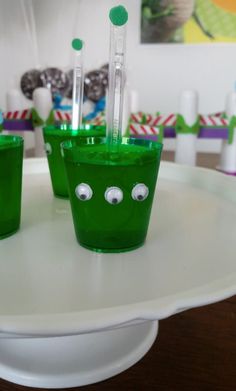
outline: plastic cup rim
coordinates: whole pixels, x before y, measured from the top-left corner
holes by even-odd
[[[0,149],[4,149],[16,148],[21,146],[24,144],[24,140],[22,136],[12,135],[0,135]],[[3,139],[3,143],[2,141]]]

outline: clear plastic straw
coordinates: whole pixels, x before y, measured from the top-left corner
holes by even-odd
[[[121,141],[122,135],[122,125],[123,103],[124,94],[125,76],[125,60],[126,38],[126,24],[120,25],[115,25],[111,22],[110,31],[110,45],[109,68],[109,88],[108,92],[107,113],[107,133],[108,143],[113,145],[117,145]]]
[[[83,60],[83,45],[82,41],[78,39],[74,39],[72,42],[72,46],[75,51],[74,54],[73,83],[72,104],[72,130],[76,130],[82,128],[82,117],[83,97],[84,83]]]
[[[37,68],[40,66],[39,59],[39,55],[38,44],[36,28],[35,17],[33,5],[33,0],[21,0],[20,5],[21,3],[21,8],[23,15],[25,28],[31,45],[34,62],[35,67]]]

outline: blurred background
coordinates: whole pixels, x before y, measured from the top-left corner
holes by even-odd
[[[149,6],[160,5],[165,6],[174,5],[183,12],[187,9],[188,17],[192,15],[196,5],[192,0],[189,14],[190,1],[182,0],[148,2],[129,0],[122,1],[129,13],[129,19],[127,35],[127,82],[130,89],[137,91],[138,99],[138,109],[150,113],[159,111],[165,114],[178,112],[178,100],[181,92],[185,89],[196,89],[199,94],[199,107],[200,113],[212,113],[224,110],[226,93],[234,89],[236,77],[236,47],[234,42],[215,42],[210,39],[203,43],[158,43],[154,42],[148,43],[142,38],[143,24],[143,7],[150,8],[149,14],[154,11]],[[97,69],[108,61],[109,25],[108,13],[112,6],[117,5],[117,1],[108,0],[0,0],[0,47],[1,55],[0,94],[0,106],[1,110],[6,110],[6,93],[10,88],[19,87],[21,76],[30,69],[44,69],[48,67],[56,67],[66,71],[72,68],[72,61],[71,40],[75,37],[81,37],[85,42],[85,72]],[[216,152],[220,151],[221,140],[198,140],[198,148],[203,151]],[[32,106],[32,102],[22,96],[23,108]],[[168,140],[165,148],[173,148],[175,140]]]

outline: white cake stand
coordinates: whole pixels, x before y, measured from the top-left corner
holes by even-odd
[[[69,202],[54,198],[52,194],[46,159],[33,159],[24,162],[22,221],[21,230],[15,235],[0,242],[0,377],[23,385],[35,387],[60,388],[84,385],[103,380],[121,372],[142,358],[152,345],[157,335],[158,320],[186,309],[221,300],[236,293],[235,239],[236,235],[236,179],[216,172],[198,168],[191,168],[162,162],[147,241],[143,247],[135,251],[119,254],[98,254],[82,248],[76,243],[70,211]]]

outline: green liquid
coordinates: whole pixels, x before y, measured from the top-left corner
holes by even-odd
[[[48,164],[49,166],[51,181],[54,194],[57,197],[68,198],[68,188],[66,175],[64,165],[63,159],[61,153],[61,143],[67,140],[74,139],[78,139],[81,137],[87,137],[88,135],[95,136],[103,136],[105,131],[103,127],[97,127],[87,126],[88,130],[73,130],[68,126],[64,126],[60,129],[52,126],[44,127],[44,139],[46,148]]]
[[[108,145],[87,145],[86,147],[82,145],[79,152],[79,159],[80,163],[89,163],[90,165],[115,166],[119,165],[122,166],[127,166],[131,165],[136,166],[142,166],[152,160],[155,160],[156,154],[155,150],[151,151],[145,150],[144,147],[140,146],[126,144],[122,145],[114,151],[110,151]]]
[[[146,237],[161,155],[161,144],[149,142],[145,145],[129,144],[128,140],[126,144],[119,145],[119,151],[110,153],[107,144],[87,145],[77,145],[72,143],[69,148],[64,148],[66,170],[68,179],[70,200],[77,239],[82,246],[101,252],[118,252],[130,250],[140,246],[144,243]],[[111,204],[105,200],[105,191],[111,187],[119,187],[123,193],[123,200],[117,204]],[[82,201],[76,197],[75,189],[81,182],[89,185],[93,192],[92,198],[87,201]],[[147,198],[140,202],[132,199],[132,190],[136,184],[145,184],[149,191]]]
[[[20,137],[8,136],[0,136],[0,208],[0,239],[8,236],[17,231],[20,225],[21,207],[22,170],[23,148],[23,141]]]

